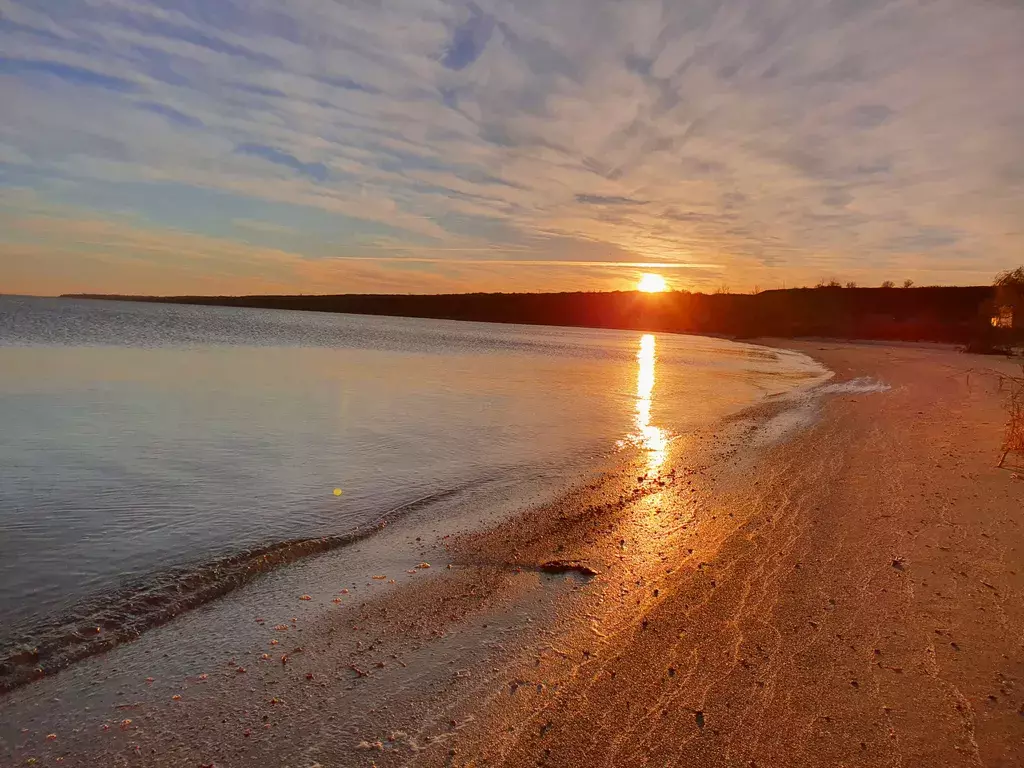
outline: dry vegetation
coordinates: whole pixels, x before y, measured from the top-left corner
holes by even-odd
[[[1002,376],[1001,381],[1001,386],[1008,387],[1009,391],[1008,407],[1009,411],[1009,420],[1003,446],[1004,452],[999,466],[1004,465],[1009,455],[1014,454],[1024,459],[1024,365],[1022,365],[1022,373],[1021,377],[1011,376]]]

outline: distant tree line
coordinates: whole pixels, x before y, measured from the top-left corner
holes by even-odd
[[[859,287],[857,283],[853,281],[849,281],[844,284],[833,278],[834,279],[822,280],[817,283],[816,288],[838,288],[855,289]],[[891,280],[886,280],[881,283],[881,288],[891,289],[896,287],[896,283]],[[903,281],[902,286],[905,289],[912,288],[915,284],[914,280],[908,279]]]
[[[819,287],[767,290],[751,294],[732,294],[724,287],[712,294],[677,291],[663,293],[607,292],[416,295],[228,296],[129,297],[87,296],[131,300],[512,323],[717,334],[739,337],[774,336],[781,337],[818,336],[835,338],[954,342],[996,346],[1023,342],[1024,268],[1001,274],[993,286],[952,287],[936,286],[894,291],[891,281],[878,288],[857,288],[831,280]],[[1013,318],[1007,327],[998,327],[995,321],[1005,309]]]

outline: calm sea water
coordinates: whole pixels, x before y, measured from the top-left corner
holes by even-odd
[[[504,489],[512,477],[525,495],[540,484],[567,483],[585,463],[632,445],[649,452],[654,464],[667,440],[821,374],[815,363],[799,355],[704,338],[595,330],[497,325],[244,309],[0,297],[0,587],[0,647],[87,603],[94,612],[107,595],[175,568],[177,573],[254,547],[286,540],[351,533],[390,510],[502,479]]]

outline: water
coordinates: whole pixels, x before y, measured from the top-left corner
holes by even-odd
[[[309,551],[312,537],[333,548],[370,531],[382,516],[397,520],[406,504],[422,505],[500,480],[528,495],[541,487],[565,485],[595,458],[630,449],[646,451],[655,470],[667,441],[768,396],[817,379],[822,371],[804,356],[713,339],[599,330],[517,326],[244,309],[5,297],[0,298],[0,616],[0,660],[17,644],[38,644],[57,632],[81,645],[81,626],[129,622],[131,615],[179,610],[166,599],[193,593],[192,605],[227,590],[209,591],[207,580],[249,578],[256,547],[272,566]]]

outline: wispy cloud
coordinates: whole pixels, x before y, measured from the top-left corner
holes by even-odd
[[[324,163],[316,162],[302,162],[289,153],[273,147],[257,144],[240,144],[234,150],[240,154],[254,156],[292,169],[304,175],[319,181],[325,181],[328,176],[328,169]]]
[[[108,75],[85,68],[55,61],[24,59],[15,59],[0,57],[0,75],[19,76],[29,78],[54,78],[73,85],[93,87],[124,93],[139,90],[139,86],[128,79]]]
[[[470,4],[468,11],[468,18],[456,27],[451,42],[442,58],[442,64],[446,67],[453,70],[462,70],[477,60],[483,53],[492,35],[494,27],[494,19],[480,10],[475,4]]]
[[[1024,253],[1024,105],[1018,94],[1024,63],[1024,6],[976,0],[831,2],[616,0],[395,0],[386,4],[255,0],[98,0],[84,5],[42,0],[0,0],[0,101],[6,108],[0,124],[0,183],[32,187],[42,200],[77,211],[70,218],[102,221],[112,210],[132,212],[155,227],[206,236],[260,253],[259,238],[295,255],[294,275],[307,263],[339,282],[333,289],[364,290],[353,271],[373,264],[375,280],[392,269],[401,288],[431,290],[449,280],[474,289],[504,276],[520,288],[551,288],[574,270],[585,285],[621,285],[638,265],[665,262],[704,266],[673,271],[689,287],[795,284],[834,275],[867,283],[912,272],[919,282],[985,280]],[[187,197],[231,201],[221,223]],[[258,262],[221,261],[240,281],[256,274]],[[324,272],[321,260],[342,251],[348,256]],[[0,250],[0,282],[13,261]],[[262,231],[231,220],[266,221]],[[165,253],[168,275],[181,256]]]

